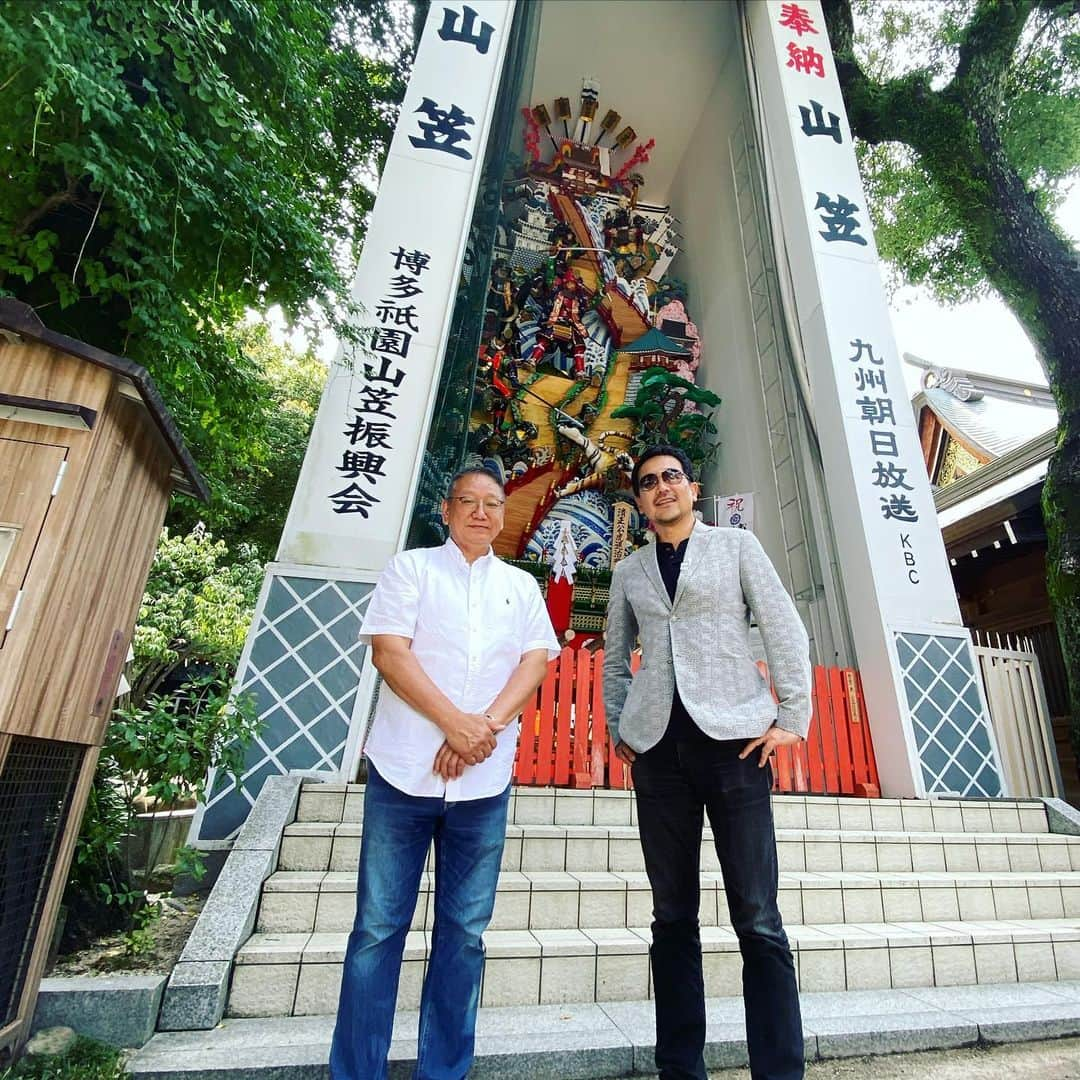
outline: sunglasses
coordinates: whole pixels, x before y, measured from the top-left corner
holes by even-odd
[[[661,479],[670,486],[677,486],[688,480],[686,474],[680,469],[671,467],[656,473],[648,474],[639,478],[638,485],[640,491],[649,491],[655,488]]]

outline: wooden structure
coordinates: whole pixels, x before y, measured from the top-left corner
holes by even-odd
[[[27,1030],[90,784],[170,494],[174,489],[206,499],[207,489],[144,368],[46,329],[29,306],[10,300],[0,300],[0,1059],[21,1041]]]
[[[1054,733],[1038,657],[1029,638],[1004,637],[974,631],[974,651],[985,691],[1005,776],[1008,794],[1013,798],[1063,797],[1064,791],[1058,758],[1054,744]]]
[[[927,471],[934,486],[934,499],[963,621],[976,635],[979,648],[1023,638],[1026,648],[1016,651],[1034,653],[1052,729],[1051,746],[1058,761],[1037,780],[1017,763],[1002,763],[1010,778],[1009,794],[1021,795],[1060,769],[1063,797],[1074,804],[1080,802],[1080,769],[1068,734],[1070,706],[1065,666],[1047,588],[1046,562],[1047,536],[1041,508],[1043,480],[1057,443],[1057,410],[1047,387],[998,376],[937,367],[914,355],[904,354],[909,364],[922,369],[921,389],[912,399]],[[1033,670],[1027,662],[1012,656],[1001,669],[982,656],[979,661],[999,748],[1006,755],[1024,738],[1030,712],[1027,694],[1006,693],[1003,672],[1008,667],[1010,681]]]
[[[629,769],[616,757],[606,727],[601,681],[604,652],[566,649],[549,666],[547,676],[538,691],[534,707],[525,709],[514,769],[514,782],[523,785],[624,789],[632,786]],[[854,669],[817,667],[813,674],[813,714],[807,739],[793,748],[780,748],[774,763],[774,791],[876,797],[881,793],[860,677]],[[640,663],[640,654],[634,653],[632,667],[636,671]]]

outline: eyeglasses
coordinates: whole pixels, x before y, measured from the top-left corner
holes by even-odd
[[[505,500],[499,500],[492,498],[479,500],[472,496],[450,496],[447,501],[456,501],[466,512],[471,513],[481,506],[488,513],[495,513],[501,510],[505,504]]]
[[[639,478],[638,485],[640,491],[649,491],[655,488],[661,479],[670,486],[676,486],[680,485],[689,479],[681,469],[671,467],[656,473],[648,474]]]

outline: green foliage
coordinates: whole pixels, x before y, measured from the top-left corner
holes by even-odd
[[[266,409],[265,391],[244,335],[235,332],[246,311],[280,304],[290,322],[314,330],[328,323],[349,340],[349,278],[373,199],[371,188],[391,133],[411,46],[407,28],[395,29],[388,0],[28,0],[0,5],[0,291],[30,303],[50,327],[146,365],[216,491],[229,488],[235,468],[256,476],[270,458],[248,438],[252,417]]]
[[[144,955],[152,951],[155,944],[155,938],[154,929],[161,916],[161,907],[157,904],[147,904],[133,914],[131,928],[123,937],[125,955],[129,957],[136,957]]]
[[[138,815],[148,804],[158,812],[172,812],[204,796],[208,770],[213,767],[235,777],[242,771],[244,754],[259,729],[254,704],[250,697],[229,698],[230,670],[222,668],[187,680],[172,693],[151,695],[142,706],[126,706],[115,711],[106,734],[69,878],[68,903],[74,915],[69,940],[105,925],[130,925],[125,948],[132,955],[152,948],[156,907],[145,908],[145,889],[158,862],[160,848],[146,853],[146,877],[140,879],[133,866],[129,841]],[[183,854],[184,866],[198,877],[202,873],[196,854],[187,848]]]
[[[265,560],[274,555],[299,474],[326,377],[326,366],[310,351],[299,355],[287,345],[275,345],[265,322],[247,323],[229,332],[236,337],[245,362],[251,366],[256,395],[249,412],[242,455],[228,442],[210,446],[199,463],[213,485],[210,506],[203,506],[186,499],[173,499],[166,521],[174,532],[189,533],[200,520],[206,521],[214,535],[231,546],[252,545]]]
[[[616,408],[611,415],[616,418],[628,418],[636,421],[634,442],[630,450],[636,456],[652,445],[666,443],[683,449],[698,470],[713,458],[719,446],[714,437],[718,431],[712,419],[715,410],[721,403],[720,397],[708,390],[659,366],[648,368],[643,376],[633,402]],[[698,406],[701,411],[686,411],[688,402]]]
[[[145,907],[147,881],[135,874],[130,840],[138,814],[148,806],[159,812],[172,812],[204,796],[207,773],[212,767],[232,776],[241,772],[245,752],[257,731],[256,711],[251,696],[229,697],[229,689],[260,587],[263,563],[245,546],[235,555],[200,526],[184,537],[161,533],[134,633],[129,695],[111,717],[81,828],[68,886],[69,924],[65,938],[77,944],[101,928],[130,927],[126,945],[131,954],[152,946],[155,909]],[[202,866],[194,851],[182,850],[176,871],[201,876]],[[156,867],[161,851],[150,850],[145,859],[149,873]]]
[[[957,188],[948,189],[904,141],[860,142],[856,146],[880,253],[889,266],[891,287],[905,283],[925,286],[940,300],[949,304],[991,291],[983,257],[969,229],[970,218],[957,204]],[[1001,106],[995,117],[1005,155],[1035,203],[1048,215],[1053,213],[1080,165],[1080,18],[1047,8],[1032,11],[1015,52],[994,75],[1004,81]],[[932,4],[916,4],[901,0],[852,0],[855,53],[866,73],[880,84],[899,79],[933,92],[943,90],[956,73],[959,55],[975,4],[970,0],[940,0]],[[940,125],[940,114],[934,120],[943,149],[961,148],[968,123],[957,108],[952,124]],[[916,104],[897,126],[920,123]],[[974,180],[967,188],[974,203],[986,198]]]
[[[142,706],[128,706],[115,710],[101,755],[112,760],[132,801],[136,794],[161,809],[169,809],[186,800],[201,798],[205,792],[206,774],[212,767],[234,776],[243,768],[244,750],[256,733],[255,708],[249,696],[229,698],[229,670],[221,667],[209,674],[193,676],[170,694],[153,694]],[[137,788],[129,782],[129,778],[137,780]]]
[[[24,1058],[13,1065],[0,1070],[0,1080],[125,1080],[130,1076],[124,1067],[122,1051],[84,1037],[78,1037],[65,1055]]]
[[[132,701],[138,708],[181,664],[198,663],[224,669],[234,668],[242,648],[262,580],[263,564],[251,547],[242,544],[233,556],[223,541],[218,541],[199,524],[188,535],[172,535],[168,528],[161,533],[149,574],[133,638]]]

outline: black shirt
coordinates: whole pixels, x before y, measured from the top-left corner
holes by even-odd
[[[697,725],[687,711],[681,699],[676,681],[669,723],[661,741],[711,740]],[[688,541],[688,537],[676,546],[659,540],[655,543],[658,568],[670,599],[674,600],[680,572]]]

